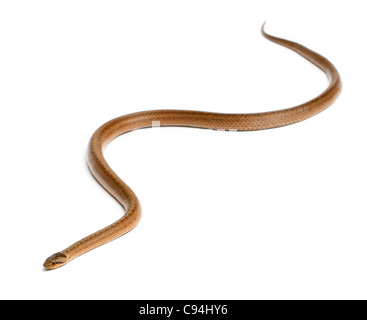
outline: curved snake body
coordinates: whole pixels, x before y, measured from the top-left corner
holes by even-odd
[[[328,75],[330,83],[327,89],[317,97],[303,104],[287,109],[260,113],[240,114],[230,114],[194,111],[176,110],[159,110],[139,112],[123,116],[112,120],[101,126],[93,135],[88,146],[88,156],[87,161],[91,172],[96,179],[124,208],[126,212],[122,218],[107,227],[84,238],[64,250],[49,257],[44,264],[45,269],[56,269],[86,252],[125,234],[134,228],[141,219],[141,205],[135,194],[116,174],[108,165],[103,154],[104,149],[115,137],[133,130],[155,126],[179,126],[220,130],[252,131],[280,127],[295,123],[306,119],[320,112],[332,104],[340,92],[341,88],[341,80],[336,68],[327,59],[315,52],[297,43],[269,35],[262,29],[263,35],[269,40],[292,50],[296,52],[316,65]]]

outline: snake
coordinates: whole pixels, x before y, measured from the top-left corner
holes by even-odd
[[[104,151],[109,143],[118,136],[139,129],[157,127],[186,127],[228,131],[251,131],[275,128],[285,126],[302,121],[315,115],[327,108],[334,102],[340,93],[342,87],[340,75],[332,63],[321,55],[295,42],[273,36],[264,31],[265,22],[261,29],[262,35],[267,39],[277,44],[285,47],[297,53],[318,67],[327,75],[329,84],[323,92],[311,100],[296,106],[279,110],[256,113],[220,113],[184,110],[158,110],[144,111],[128,114],[114,119],[104,124],[95,131],[90,140],[87,151],[87,164],[92,174],[102,187],[115,198],[124,209],[124,214],[120,219],[106,227],[78,241],[67,248],[48,257],[43,265],[45,269],[50,270],[58,268],[87,252],[127,233],[137,226],[142,217],[141,203],[133,191],[109,166],[104,156]]]

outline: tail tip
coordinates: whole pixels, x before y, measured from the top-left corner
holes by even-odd
[[[267,22],[266,21],[262,24],[261,31],[263,35],[267,34],[265,32],[265,26]]]

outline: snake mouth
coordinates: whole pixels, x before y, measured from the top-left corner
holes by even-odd
[[[58,268],[65,264],[67,262],[67,258],[65,254],[60,252],[59,252],[52,255],[46,259],[43,265],[45,269],[51,270],[54,269]]]

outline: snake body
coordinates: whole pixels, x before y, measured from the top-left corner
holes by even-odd
[[[341,80],[338,72],[331,62],[317,53],[297,43],[266,34],[263,26],[262,33],[268,40],[288,48],[294,51],[310,61],[326,73],[329,79],[329,86],[325,91],[312,100],[292,108],[260,113],[238,114],[230,114],[194,111],[176,110],[159,110],[139,112],[127,115],[111,120],[100,127],[92,136],[88,148],[87,162],[91,172],[96,179],[125,209],[125,213],[122,218],[110,225],[84,238],[67,248],[47,258],[43,266],[47,269],[54,269],[60,267],[88,251],[106,243],[129,232],[138,224],[141,218],[141,206],[137,197],[127,184],[123,182],[109,166],[104,157],[103,150],[115,137],[133,130],[158,126],[162,127],[171,126],[177,126],[232,131],[245,131],[260,130],[285,126],[304,120],[320,112],[332,104],[337,97],[341,90]]]

